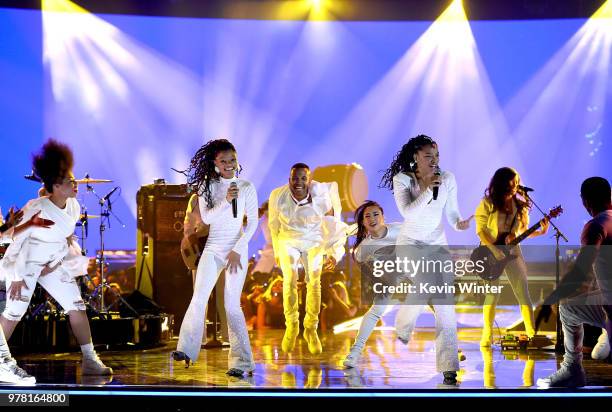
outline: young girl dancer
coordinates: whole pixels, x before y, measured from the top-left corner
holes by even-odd
[[[258,225],[258,206],[256,190],[253,183],[235,176],[241,169],[238,164],[236,148],[226,139],[211,140],[201,147],[194,156],[188,169],[182,173],[188,175],[188,184],[194,186],[199,194],[198,206],[202,221],[210,226],[208,239],[198,265],[193,295],[181,327],[177,349],[172,355],[176,361],[185,361],[187,367],[198,358],[204,330],[204,318],[206,306],[210,295],[222,270],[226,269],[225,290],[224,292],[230,344],[228,375],[240,377],[253,372],[255,365],[253,360],[245,318],[240,306],[240,299],[248,265],[248,244]],[[232,202],[236,200],[237,210],[234,216]],[[243,230],[244,215],[247,219],[247,223]]]

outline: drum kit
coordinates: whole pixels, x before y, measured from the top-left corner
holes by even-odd
[[[104,234],[107,228],[111,228],[111,216],[115,218],[121,226],[126,227],[112,211],[112,197],[117,191],[121,192],[121,188],[117,186],[103,196],[99,196],[96,192],[94,185],[112,183],[112,180],[91,178],[87,173],[84,178],[74,180],[77,184],[86,186],[86,194],[95,198],[100,208],[99,214],[95,215],[88,213],[84,200],[80,201],[81,209],[80,218],[76,225],[79,229],[78,237],[83,256],[87,256],[86,242],[89,236],[89,219],[99,219],[99,225],[100,243],[98,252],[96,256],[96,263],[99,280],[96,284],[89,274],[84,274],[80,285],[83,298],[89,310],[101,318],[111,318],[111,310],[114,305],[120,302],[138,317],[138,312],[122,297],[120,293],[108,284],[105,274],[108,265],[105,258],[105,251]],[[53,316],[57,316],[58,312],[53,302],[45,298],[43,302],[33,302],[30,308],[30,315],[37,316],[46,313]],[[113,303],[109,305],[105,305],[105,294],[107,290],[114,296]],[[29,180],[37,180],[31,176],[24,176]]]

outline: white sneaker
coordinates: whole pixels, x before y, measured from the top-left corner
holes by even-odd
[[[360,357],[360,353],[352,349],[343,361],[343,366],[348,369],[356,367],[359,361]]]
[[[576,388],[586,386],[586,377],[585,372],[581,365],[569,367],[561,365],[561,368],[551,375],[545,378],[541,378],[537,380],[537,387],[541,389],[545,389],[553,387]]]
[[[96,354],[95,358],[83,358],[82,363],[82,375],[112,375],[113,373],[112,368],[105,366]]]
[[[12,383],[20,385],[34,385],[36,381],[35,377],[31,376],[24,370],[17,365],[15,359],[11,358],[7,358],[0,361],[0,382]]]
[[[597,344],[593,348],[591,354],[591,358],[595,360],[605,360],[609,357],[610,353],[610,345],[609,338],[605,329],[602,329],[602,332],[598,339]]]

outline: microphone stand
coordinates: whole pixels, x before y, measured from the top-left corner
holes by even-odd
[[[558,288],[560,281],[560,239],[563,239],[567,244],[569,241],[565,235],[561,231],[550,219],[549,224],[555,231],[554,237],[556,241],[555,256],[555,289]],[[556,323],[556,334],[555,353],[564,353],[563,334],[560,317],[559,304],[557,304]],[[527,199],[545,216],[547,215],[528,194],[527,192],[522,192],[523,196]]]

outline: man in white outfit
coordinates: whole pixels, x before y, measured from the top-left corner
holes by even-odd
[[[291,167],[289,183],[272,191],[269,201],[269,223],[275,258],[283,273],[283,300],[286,329],[282,344],[282,350],[289,353],[293,350],[299,331],[299,321],[297,284],[300,262],[303,266],[306,274],[306,313],[304,321],[304,338],[308,344],[309,351],[313,354],[322,353],[322,346],[317,333],[321,300],[321,291],[320,278],[323,266],[333,269],[337,260],[342,257],[345,235],[336,235],[342,232],[341,206],[336,183],[320,183],[312,180],[309,167],[303,163],[298,163]]]

